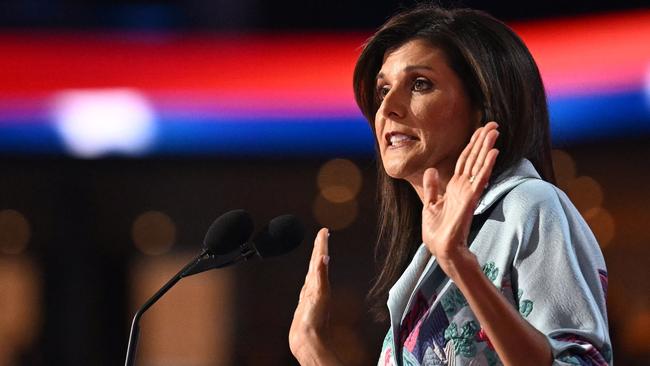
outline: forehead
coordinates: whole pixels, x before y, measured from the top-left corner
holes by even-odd
[[[415,39],[407,42],[396,48],[390,49],[385,52],[381,68],[378,74],[378,78],[391,73],[398,73],[409,67],[418,66],[425,66],[435,71],[449,70],[446,60],[446,56],[443,50],[430,44],[430,43],[422,39]]]

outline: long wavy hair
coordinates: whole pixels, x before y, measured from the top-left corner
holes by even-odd
[[[492,121],[498,121],[500,136],[495,146],[500,152],[491,177],[495,177],[524,158],[530,160],[542,178],[553,183],[555,179],[551,159],[551,149],[548,112],[545,91],[537,65],[523,41],[504,23],[483,12],[471,9],[446,9],[427,4],[399,13],[388,20],[364,45],[355,67],[353,82],[356,102],[374,131],[375,116],[381,102],[376,93],[376,78],[386,54],[413,39],[422,39],[444,52],[448,65],[458,75],[473,106],[482,112],[482,124]],[[406,181],[392,178],[384,170],[378,145],[376,145],[377,159],[379,215],[378,220],[378,240],[374,258],[380,265],[378,276],[368,296],[378,320],[386,320],[385,303],[389,290],[403,272],[421,241],[421,218],[422,204],[414,189]]]

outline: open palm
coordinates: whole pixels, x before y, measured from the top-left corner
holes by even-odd
[[[446,190],[442,195],[438,194],[439,180],[438,171],[434,168],[430,168],[425,171],[423,178],[424,200],[422,215],[422,239],[432,254],[441,262],[453,259],[467,250],[467,240],[474,210],[482,193],[486,186],[495,163],[498,152],[494,145],[498,136],[497,126],[496,122],[490,122],[484,126],[476,130],[468,144],[462,152],[457,161],[454,173],[447,185]]]

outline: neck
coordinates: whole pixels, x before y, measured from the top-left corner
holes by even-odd
[[[437,183],[437,193],[440,197],[445,194],[447,185],[453,174],[453,167],[451,168],[437,168],[439,175],[439,179]],[[424,205],[424,196],[423,181],[424,169],[414,174],[406,179],[415,190],[421,201]]]

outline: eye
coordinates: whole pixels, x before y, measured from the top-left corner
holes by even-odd
[[[427,91],[431,89],[432,87],[432,83],[428,80],[424,78],[416,78],[413,83],[412,90],[419,92]]]
[[[386,85],[382,85],[384,86],[378,86],[376,92],[376,94],[378,98],[380,101],[383,100],[390,90],[390,88]]]

